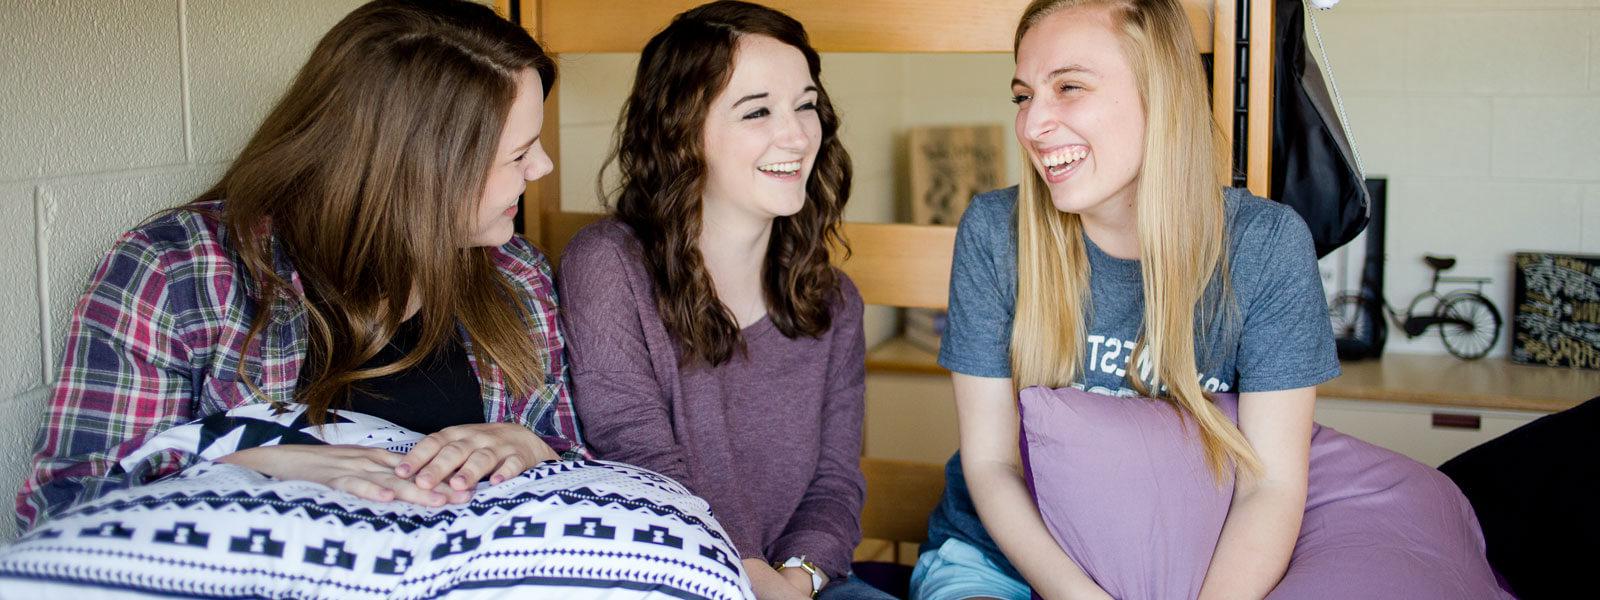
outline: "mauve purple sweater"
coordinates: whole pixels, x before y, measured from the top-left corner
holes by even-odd
[[[575,405],[586,440],[598,458],[634,464],[676,479],[707,500],[743,557],[777,561],[804,554],[835,580],[845,574],[861,534],[859,518],[866,490],[859,466],[864,405],[864,340],[861,297],[851,281],[840,273],[841,293],[832,308],[832,328],[818,338],[787,338],[766,317],[740,332],[748,351],[715,368],[681,364],[678,345],[661,322],[638,242],[626,226],[609,218],[583,229],[565,249],[558,278]]]

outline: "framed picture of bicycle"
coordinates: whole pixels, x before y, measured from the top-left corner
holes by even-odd
[[[1577,255],[1531,252],[1515,254],[1514,316],[1511,357],[1514,362],[1561,367],[1600,369],[1600,255]]]
[[[1503,323],[1501,313],[1484,293],[1484,287],[1492,281],[1484,277],[1445,275],[1457,265],[1456,257],[1426,254],[1419,258],[1433,271],[1429,287],[1402,305],[1391,304],[1384,294],[1386,180],[1368,178],[1366,183],[1371,203],[1371,217],[1366,232],[1356,239],[1365,243],[1348,245],[1322,260],[1325,285],[1330,292],[1329,314],[1339,356],[1343,360],[1372,359],[1380,355],[1390,332],[1390,323],[1408,339],[1426,335],[1438,335],[1448,353],[1465,360],[1481,359],[1491,351],[1499,339]],[[1359,287],[1352,289],[1350,281],[1359,272]]]

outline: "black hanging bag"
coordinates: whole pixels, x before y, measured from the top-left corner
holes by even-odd
[[[1327,85],[1306,43],[1304,4],[1297,0],[1276,3],[1276,53],[1273,116],[1272,178],[1271,197],[1290,206],[1300,214],[1310,228],[1318,257],[1324,256],[1356,237],[1368,223],[1370,206],[1361,171]]]

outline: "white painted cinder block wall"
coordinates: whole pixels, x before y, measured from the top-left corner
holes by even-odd
[[[1386,296],[1399,309],[1427,287],[1429,271],[1420,258],[1426,253],[1453,255],[1460,260],[1451,275],[1493,277],[1487,291],[1507,322],[1494,356],[1505,356],[1509,346],[1513,280],[1512,253],[1523,250],[1600,253],[1600,0],[1344,0],[1334,10],[1318,14],[1330,59],[1347,106],[1354,137],[1370,175],[1389,177]],[[1387,352],[1443,353],[1436,333],[1409,341],[1392,330]]]
[[[14,537],[12,498],[26,471],[49,384],[54,379],[65,322],[91,271],[116,235],[161,208],[185,202],[212,184],[276,99],[322,33],[360,2],[353,0],[276,0],[267,3],[224,0],[136,0],[81,2],[42,0],[0,0],[0,257],[0,408],[0,542]]]

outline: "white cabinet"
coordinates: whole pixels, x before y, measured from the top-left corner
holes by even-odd
[[[1447,356],[1390,354],[1377,361],[1346,362],[1341,376],[1318,387],[1316,422],[1435,467],[1464,451],[1550,413],[1570,408],[1600,394],[1600,371],[1561,369],[1513,364],[1503,359],[1463,361]],[[958,445],[956,416],[950,377],[934,363],[933,356],[898,339],[869,352],[866,397],[865,452],[868,456],[927,462],[943,462]]]
[[[1319,423],[1368,442],[1403,454],[1430,466],[1437,466],[1462,452],[1540,417],[1547,413],[1486,409],[1318,397],[1315,420]],[[1461,422],[1466,426],[1476,417],[1477,428],[1435,425],[1435,415],[1442,415],[1445,423]]]

